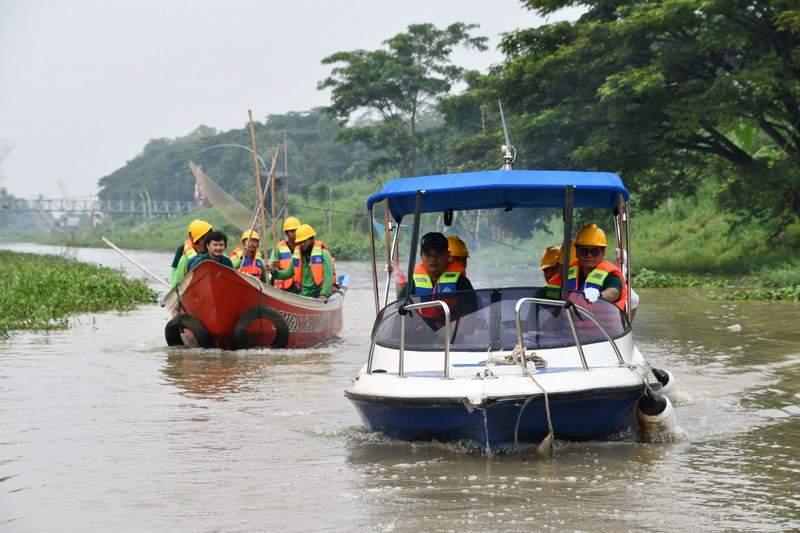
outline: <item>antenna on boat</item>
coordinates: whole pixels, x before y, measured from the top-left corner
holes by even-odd
[[[513,170],[513,164],[516,158],[516,149],[511,145],[502,106],[500,99],[497,99],[505,143],[501,148],[503,152],[503,165],[501,166],[501,170]]]

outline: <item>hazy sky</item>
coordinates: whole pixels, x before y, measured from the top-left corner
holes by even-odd
[[[520,6],[518,0],[406,0],[402,2],[373,0],[328,1],[162,0],[70,0],[64,1],[0,0],[0,137],[17,145],[0,165],[0,186],[19,196],[59,196],[57,183],[61,179],[71,197],[95,193],[97,181],[140,153],[149,138],[183,136],[201,123],[224,130],[244,125],[249,107],[260,120],[267,114],[304,110],[329,103],[329,93],[316,90],[316,84],[330,72],[319,60],[335,51],[379,48],[383,40],[404,30],[410,23],[431,22],[441,27],[457,21],[480,24],[479,33],[490,37],[490,51],[458,51],[453,58],[458,65],[481,70],[503,58],[496,48],[501,32],[543,24],[544,20]],[[575,18],[575,12],[568,12],[556,18]]]

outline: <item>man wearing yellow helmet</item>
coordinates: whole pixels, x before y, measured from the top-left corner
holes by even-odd
[[[447,237],[448,245],[448,249],[451,261],[454,261],[462,266],[465,270],[465,276],[469,254],[469,252],[465,243],[461,238],[455,235],[451,235]]]
[[[575,239],[577,261],[571,264],[568,272],[567,289],[571,291],[582,291],[586,299],[593,304],[599,297],[613,303],[624,312],[628,289],[624,281],[624,276],[618,267],[604,258],[607,245],[607,240],[604,231],[595,224],[588,224],[579,230]],[[560,276],[556,276],[549,281],[560,287]]]
[[[231,260],[233,268],[254,276],[265,282],[267,281],[267,270],[265,267],[262,255],[258,249],[259,243],[259,234],[255,231],[248,230],[242,233],[241,240],[243,247],[237,247],[229,256]]]
[[[275,270],[287,270],[291,265],[292,257],[296,244],[295,238],[296,232],[301,225],[300,219],[293,217],[287,217],[283,223],[283,231],[286,238],[276,243],[270,255],[272,262],[271,268]],[[273,285],[284,290],[291,290],[294,284],[293,278],[279,280],[273,277]]]
[[[270,265],[270,269],[273,274],[273,279],[282,280],[293,280],[293,285],[290,290],[303,296],[317,298],[326,302],[329,298],[333,289],[334,274],[332,257],[326,246],[319,240],[315,239],[316,233],[313,227],[307,224],[302,224],[296,231],[295,239],[296,243],[289,268],[277,270],[274,265]]]
[[[176,250],[172,265],[171,286],[174,287],[183,279],[188,269],[188,264],[191,259],[207,251],[205,241],[206,235],[213,230],[212,225],[204,220],[196,219],[189,224],[187,230],[189,238]]]

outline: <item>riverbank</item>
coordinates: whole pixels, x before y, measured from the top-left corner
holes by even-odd
[[[41,330],[64,329],[69,325],[69,318],[77,313],[130,310],[143,303],[155,302],[156,295],[143,281],[130,279],[120,271],[57,256],[0,251],[0,338],[5,338],[12,330]]]
[[[633,286],[639,288],[709,287],[723,299],[800,300],[800,224],[789,225],[780,235],[771,235],[767,229],[752,221],[744,222],[720,211],[714,200],[712,185],[707,183],[692,197],[677,197],[651,212],[633,209]],[[238,229],[224,222],[224,218],[214,208],[202,208],[180,217],[145,221],[133,218],[119,219],[90,230],[42,235],[4,235],[8,239],[69,246],[100,246],[99,238],[102,233],[122,248],[172,252],[184,237],[188,223],[195,218],[209,220],[229,235],[229,249],[233,248],[240,233]],[[291,195],[290,212],[316,227],[320,238],[330,246],[338,260],[369,260],[370,246],[367,221],[356,213],[363,213],[363,199],[376,185],[353,180],[336,188],[333,195],[336,200],[332,205],[338,212],[332,213],[326,233],[325,213],[319,209],[328,204],[317,198]],[[485,240],[480,250],[471,250],[471,263],[502,266],[516,265],[520,268],[537,267],[540,250],[558,241],[558,220],[555,216],[551,235],[539,231],[530,239],[517,239],[503,235],[504,242]]]

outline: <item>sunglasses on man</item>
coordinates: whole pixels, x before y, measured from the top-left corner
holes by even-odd
[[[598,255],[602,254],[603,250],[601,247],[597,247],[577,246],[576,251],[578,255],[597,257]]]

